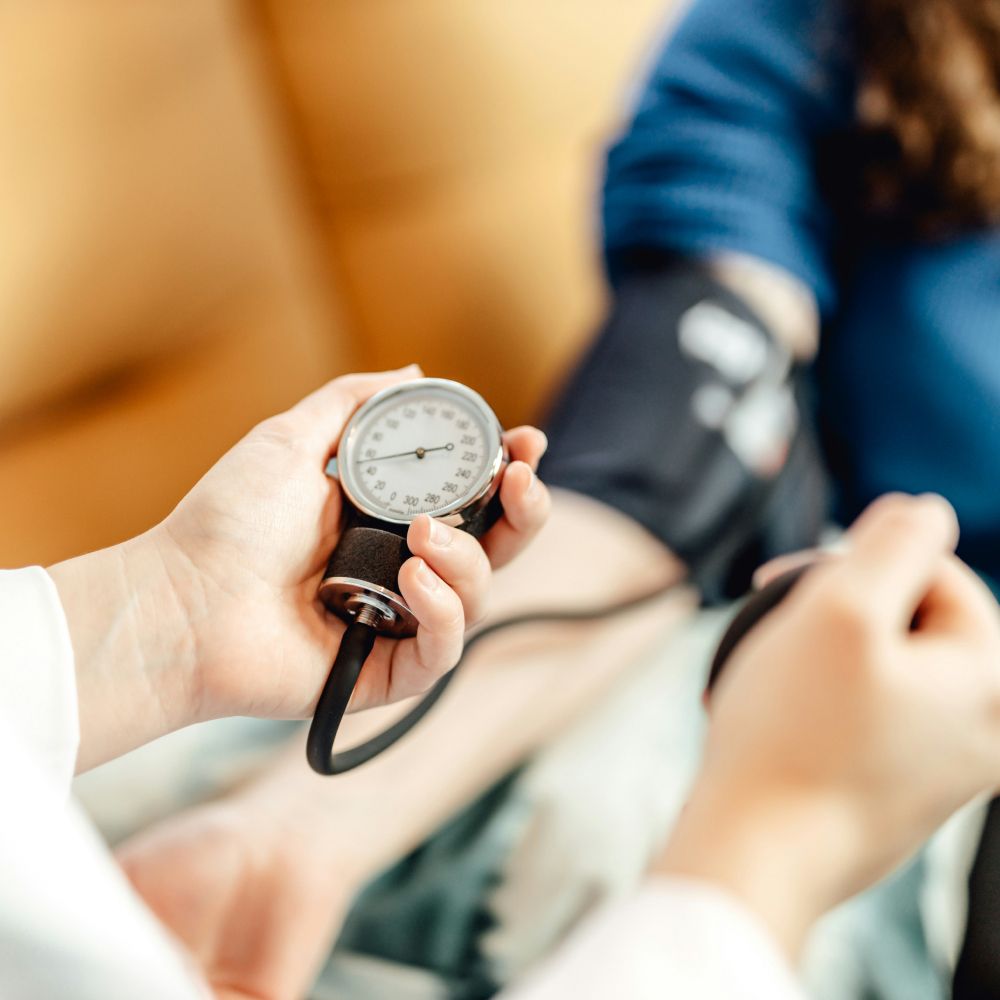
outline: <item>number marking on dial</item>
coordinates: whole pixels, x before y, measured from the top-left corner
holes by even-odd
[[[411,518],[421,513],[432,513],[460,506],[488,473],[494,456],[487,454],[486,442],[490,440],[489,415],[483,414],[477,406],[449,391],[429,386],[425,391],[415,390],[396,397],[387,397],[384,405],[375,407],[352,432],[354,453],[360,461],[348,463],[356,470],[352,483],[372,513]]]

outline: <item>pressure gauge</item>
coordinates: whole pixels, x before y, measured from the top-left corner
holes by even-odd
[[[399,592],[396,575],[409,554],[404,541],[409,522],[424,513],[480,537],[501,514],[498,491],[507,456],[498,419],[480,394],[452,380],[426,378],[394,386],[373,396],[358,409],[345,428],[337,454],[327,471],[338,476],[347,505],[347,519],[341,540],[330,561],[319,591],[328,608],[349,622],[360,615],[380,633],[398,637],[415,634],[416,621]]]
[[[505,456],[498,420],[480,395],[459,383],[442,379],[423,379],[387,389],[368,400],[347,424],[337,458],[337,468],[344,495],[359,510],[386,523],[407,524],[422,513],[459,526],[470,522],[495,493]]]

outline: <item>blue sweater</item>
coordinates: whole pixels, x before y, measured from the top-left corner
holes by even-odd
[[[849,521],[873,498],[890,490],[943,493],[956,507],[962,526],[961,555],[996,585],[1000,578],[1000,327],[1000,231],[985,230],[933,244],[891,237],[834,207],[822,184],[824,162],[852,126],[856,80],[848,39],[837,0],[696,0],[661,55],[629,129],[609,155],[604,204],[606,254],[612,279],[628,267],[629,250],[653,248],[695,254],[737,250],[776,264],[804,282],[814,293],[823,317],[822,345],[816,373],[820,414],[828,462],[836,480],[840,516]]]

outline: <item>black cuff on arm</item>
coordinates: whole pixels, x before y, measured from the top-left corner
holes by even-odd
[[[771,554],[760,538],[770,533],[781,549],[814,543],[825,513],[825,491],[816,447],[795,403],[791,357],[743,301],[696,261],[660,259],[637,268],[620,282],[608,322],[562,392],[548,422],[549,448],[539,472],[548,484],[592,496],[636,520],[682,559],[709,601],[745,590],[752,564]],[[792,469],[798,481],[791,490],[785,478]]]

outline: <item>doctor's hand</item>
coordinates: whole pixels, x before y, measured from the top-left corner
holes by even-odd
[[[221,458],[163,522],[136,540],[50,568],[65,609],[76,656],[82,737],[81,767],[86,767],[190,722],[228,715],[297,718],[310,716],[345,627],[317,599],[317,589],[328,558],[339,538],[342,509],[340,486],[325,475],[326,464],[351,413],[377,390],[421,376],[414,366],[394,372],[346,376],[332,381],[284,413],[261,423]],[[511,457],[500,489],[505,515],[479,543],[469,535],[421,516],[411,526],[407,539],[412,555],[400,572],[400,590],[420,622],[416,637],[396,642],[379,639],[359,681],[351,708],[360,709],[412,696],[426,690],[459,659],[466,627],[484,616],[493,567],[510,560],[543,525],[550,498],[533,473],[545,446],[544,434],[532,428],[517,428],[504,435]]]
[[[898,866],[958,808],[977,795],[1000,787],[1000,618],[994,598],[974,574],[953,556],[958,531],[954,512],[941,498],[890,496],[875,503],[850,530],[848,551],[819,565],[737,646],[711,700],[707,754],[688,806],[656,870],[709,880],[746,901],[792,954],[816,917]]]

